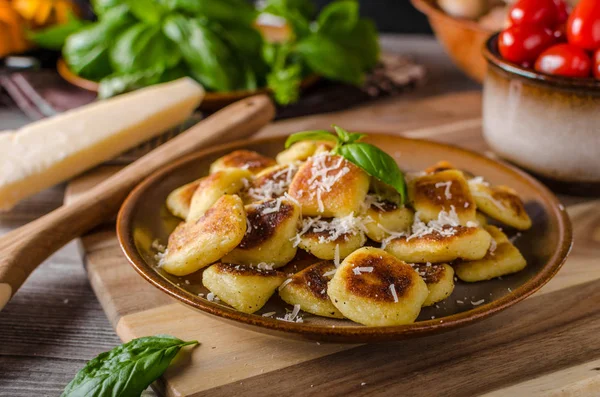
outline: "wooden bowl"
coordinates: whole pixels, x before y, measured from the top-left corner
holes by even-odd
[[[450,16],[437,7],[436,0],[411,0],[413,5],[427,16],[430,24],[436,36],[456,65],[467,75],[478,82],[482,84],[487,68],[487,64],[482,54],[482,49],[487,39],[493,32],[482,27],[475,21],[460,19]]]
[[[539,289],[553,277],[564,262],[572,243],[572,232],[568,216],[554,195],[535,179],[512,167],[469,151],[433,142],[408,139],[389,135],[373,134],[366,140],[384,149],[392,155],[399,156],[401,167],[405,170],[421,170],[442,159],[449,161],[459,168],[473,172],[494,184],[508,185],[517,190],[526,203],[526,209],[533,222],[533,227],[514,242],[528,261],[526,269],[516,274],[484,282],[470,284],[458,282],[452,296],[437,306],[423,308],[416,323],[404,326],[370,327],[359,325],[348,320],[341,320],[305,315],[303,323],[293,323],[262,316],[261,313],[276,312],[280,318],[290,306],[275,296],[256,314],[244,314],[224,304],[209,301],[200,295],[208,292],[201,283],[202,271],[181,278],[169,275],[157,266],[156,252],[152,247],[154,240],[166,245],[169,235],[180,221],[169,213],[164,200],[173,189],[207,174],[211,163],[218,158],[234,150],[242,148],[273,156],[283,149],[285,137],[262,140],[235,142],[188,156],[150,176],[131,192],[118,214],[117,231],[119,242],[129,262],[140,275],[157,288],[191,308],[256,331],[280,336],[313,340],[357,343],[405,339],[441,332],[466,325],[493,315],[519,302]],[[485,303],[478,306],[470,304],[484,298]]]
[[[255,90],[241,90],[226,92],[207,92],[200,106],[200,109],[212,111],[217,110],[237,101],[254,95],[272,92],[267,88],[262,88]],[[86,79],[76,74],[70,70],[63,58],[59,58],[57,62],[57,70],[60,76],[68,82],[80,88],[94,92],[98,92],[98,82]],[[320,77],[316,75],[309,75],[301,82],[300,89],[306,89],[318,82]]]

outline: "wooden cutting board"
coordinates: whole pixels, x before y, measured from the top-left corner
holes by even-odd
[[[194,311],[172,300],[144,281],[127,263],[119,248],[112,221],[81,238],[90,282],[119,337],[125,341],[142,336],[167,333],[186,340],[195,339],[201,343],[179,362],[173,365],[155,386],[163,395],[174,396],[291,395],[388,394],[418,396],[595,396],[600,395],[600,231],[600,201],[561,197],[574,221],[575,245],[568,261],[556,277],[534,296],[496,316],[475,325],[440,335],[401,342],[372,345],[337,345],[285,340],[241,329]],[[326,128],[335,122],[351,130],[386,132],[450,143],[491,155],[481,137],[480,92],[470,92],[414,101],[409,98],[397,99],[356,110],[283,121],[267,127],[259,136],[289,133],[305,129]],[[119,169],[115,167],[104,167],[95,170],[72,182],[67,191],[67,201],[76,199],[77,195]]]

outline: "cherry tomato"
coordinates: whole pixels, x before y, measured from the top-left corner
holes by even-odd
[[[551,30],[537,26],[525,26],[513,26],[501,32],[498,39],[499,51],[503,58],[510,62],[521,64],[528,62],[533,63],[537,58],[539,54],[554,43],[554,37]]]
[[[571,44],[557,44],[547,49],[540,54],[535,64],[535,70],[539,72],[552,75],[556,75],[568,77],[589,77],[592,69],[592,61],[585,51]]]
[[[581,0],[570,15],[567,24],[567,36],[570,43],[584,49],[592,51],[600,48],[600,1],[596,0]]]
[[[565,0],[554,0],[555,5],[557,10],[558,23],[562,24],[566,22],[568,20],[569,14],[569,7]]]
[[[509,20],[512,25],[539,25],[545,27],[553,28],[559,21],[559,11],[554,1],[555,0],[519,0],[509,9]]]
[[[596,50],[594,54],[594,60],[593,58],[594,63],[593,72],[594,76],[596,79],[600,79],[600,49],[598,50]]]

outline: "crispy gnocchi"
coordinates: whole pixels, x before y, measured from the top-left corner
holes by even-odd
[[[456,283],[474,283],[519,272],[527,266],[526,260],[497,224],[520,230],[528,230],[533,225],[517,192],[506,186],[494,186],[465,170],[458,169],[444,160],[422,171],[411,169],[406,178],[406,201],[400,188],[387,185],[341,155],[329,140],[296,142],[273,158],[247,150],[237,150],[216,160],[211,166],[209,175],[175,189],[166,199],[166,207],[174,216],[184,220],[170,235],[166,249],[159,257],[159,266],[166,272],[179,277],[202,271],[202,284],[225,304],[245,313],[257,313],[272,297],[293,306],[284,316],[274,318],[285,321],[302,322],[305,315],[349,320],[368,326],[387,326],[409,324],[417,320],[423,307],[436,305],[453,296]],[[273,318],[275,312],[262,314]]]

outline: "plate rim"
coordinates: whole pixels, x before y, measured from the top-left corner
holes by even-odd
[[[496,300],[457,314],[398,326],[329,326],[287,322],[255,314],[248,314],[214,303],[174,286],[141,257],[135,245],[131,225],[137,203],[151,186],[184,165],[219,151],[241,149],[251,145],[276,142],[284,142],[286,135],[256,139],[240,140],[208,148],[188,155],[154,172],[137,185],[128,195],[121,207],[117,216],[116,231],[120,247],[130,265],[148,282],[171,297],[191,308],[232,322],[239,326],[252,326],[256,332],[276,333],[285,336],[315,340],[331,338],[337,341],[354,342],[400,340],[448,331],[482,320],[515,305],[530,296],[551,280],[564,264],[573,246],[573,234],[571,222],[566,210],[554,193],[533,177],[521,170],[503,161],[485,156],[474,151],[449,144],[421,139],[415,139],[388,133],[367,132],[370,136],[407,141],[418,141],[424,144],[452,150],[491,163],[519,176],[541,193],[541,198],[549,203],[552,210],[548,215],[558,221],[558,239],[557,248],[538,273],[512,292]]]

